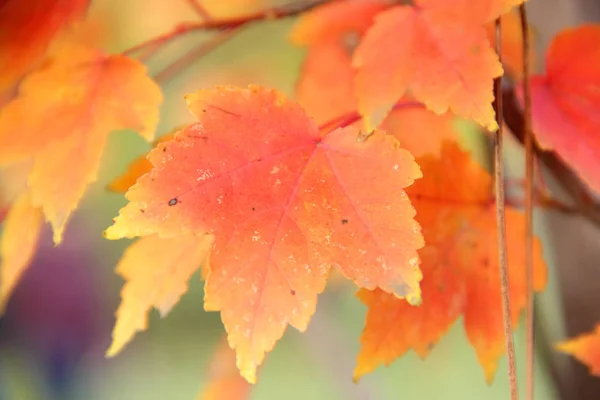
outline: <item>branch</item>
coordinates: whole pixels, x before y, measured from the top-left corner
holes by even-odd
[[[209,40],[202,43],[198,46],[192,49],[160,71],[154,76],[154,80],[159,83],[162,84],[169,80],[196,61],[232,38],[245,27],[241,26],[239,27],[225,30],[219,33]]]
[[[529,56],[530,48],[528,19],[525,5],[521,4],[519,8],[521,25],[523,64],[524,98],[524,122],[523,126],[525,150],[525,208],[526,230],[525,236],[526,270],[526,373],[526,400],[534,400],[535,336],[533,266],[533,222],[534,168],[535,158],[533,150],[533,135],[531,125],[531,96],[530,73],[530,61]]]
[[[136,45],[122,52],[123,55],[131,56],[133,54],[151,48],[155,51],[173,40],[193,32],[206,31],[223,30],[237,28],[253,22],[269,20],[270,21],[296,16],[306,12],[316,7],[334,0],[309,0],[307,1],[297,2],[283,6],[271,8],[242,16],[233,17],[221,19],[210,19],[199,22],[185,22],[178,25],[171,31],[160,35]]]
[[[554,198],[539,188],[535,188],[533,196],[531,200],[533,206],[534,206],[546,209],[574,215],[580,214],[580,210],[562,202]],[[518,196],[506,198],[506,204],[515,207],[526,207],[527,200]],[[524,181],[518,181],[519,186],[524,186]]]
[[[498,128],[494,135],[494,175],[496,210],[498,250],[503,320],[505,346],[508,358],[508,372],[510,388],[510,400],[518,400],[519,395],[518,390],[515,351],[514,347],[510,295],[510,286],[507,250],[506,217],[505,210],[505,197],[503,155],[502,88],[502,75],[494,80],[494,108]],[[502,24],[499,17],[495,23],[495,34],[496,52],[502,63]]]

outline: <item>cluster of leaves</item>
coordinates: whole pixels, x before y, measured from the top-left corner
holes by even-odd
[[[460,316],[489,382],[493,379],[497,362],[504,352],[494,194],[491,175],[459,147],[455,119],[471,119],[491,132],[499,127],[492,105],[494,80],[507,70],[515,81],[520,81],[523,60],[519,20],[512,10],[524,0],[417,0],[410,6],[383,0],[341,0],[305,11],[291,33],[291,42],[308,48],[293,101],[273,88],[220,86],[186,95],[186,102],[198,121],[161,137],[150,154],[136,161],[109,188],[125,193],[128,202],[104,234],[109,239],[140,237],[124,253],[116,271],[126,280],[108,355],[116,355],[148,322],[147,312],[156,307],[164,317],[186,291],[189,277],[202,266],[206,311],[220,311],[229,342],[217,353],[215,387],[247,393],[246,383],[233,380],[229,347],[236,351],[237,367],[248,382],[255,383],[257,368],[290,325],[305,331],[333,267],[359,287],[358,297],[368,308],[354,379],[412,350],[423,358]],[[0,37],[0,106],[0,160],[7,211],[0,251],[2,259],[0,305],[4,305],[35,251],[43,219],[51,223],[56,245],[61,242],[64,228],[89,183],[95,179],[108,133],[129,127],[152,141],[163,95],[141,62],[122,54],[105,54],[72,23],[84,16],[88,1],[37,1],[7,0],[0,11]],[[586,26],[560,33],[548,51],[546,75],[532,78],[533,112],[537,140],[547,148],[552,148],[595,189],[600,189],[597,171],[600,75],[599,26]],[[525,306],[525,217],[518,209],[506,206],[513,324]],[[534,290],[543,291],[547,278],[540,242],[534,241]],[[503,67],[493,47],[492,22],[499,17],[504,21]],[[23,22],[36,20],[40,28],[22,32]],[[590,342],[563,348],[578,354]],[[588,58],[572,57],[584,51]],[[12,37],[27,38],[17,44]],[[15,53],[18,45],[28,50]]]

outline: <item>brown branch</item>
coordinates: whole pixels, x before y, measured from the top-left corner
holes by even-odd
[[[567,214],[574,214],[572,215],[580,214],[580,210],[562,202],[561,200],[555,199],[542,189],[538,188],[534,188],[534,192],[531,201],[533,206],[534,206],[550,210],[558,211]],[[517,196],[506,199],[506,204],[515,207],[525,207],[527,200]],[[525,186],[525,182],[523,180],[519,180],[513,183],[514,185]],[[511,185],[510,181],[506,181],[506,185],[510,186]]]
[[[133,54],[151,48],[155,50],[175,39],[193,32],[206,31],[223,30],[237,28],[253,22],[269,20],[275,20],[297,16],[314,8],[323,4],[333,1],[334,0],[309,0],[307,1],[297,2],[283,6],[271,8],[257,12],[241,16],[219,19],[210,19],[200,22],[186,22],[178,24],[172,31],[165,33],[133,46],[121,53],[130,57]]]
[[[533,139],[531,124],[531,98],[530,75],[530,62],[529,55],[530,49],[529,34],[529,27],[525,5],[521,4],[519,8],[521,23],[523,62],[524,96],[524,122],[523,126],[525,147],[525,164],[526,168],[525,179],[525,215],[526,221],[525,244],[526,306],[526,400],[534,400],[535,333],[533,273],[533,206],[534,184],[534,164]]]
[[[500,276],[502,303],[503,320],[505,344],[508,358],[508,371],[510,386],[511,400],[518,400],[518,388],[517,381],[516,360],[513,339],[511,310],[510,305],[510,294],[506,231],[505,210],[505,194],[504,179],[503,156],[503,134],[502,111],[502,75],[494,81],[494,108],[498,125],[498,129],[494,134],[494,166],[497,231]],[[495,25],[496,50],[501,63],[502,59],[502,54],[501,50],[502,44],[502,28],[501,19],[497,18]]]
[[[183,70],[188,67],[196,61],[232,38],[244,28],[242,25],[241,27],[229,29],[219,33],[209,40],[205,41],[182,56],[157,73],[154,77],[154,80],[158,83],[163,84],[175,76]]]

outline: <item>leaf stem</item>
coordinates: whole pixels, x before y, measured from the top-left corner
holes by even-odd
[[[254,22],[268,20],[276,20],[296,16],[308,11],[318,6],[333,0],[308,0],[271,8],[257,12],[241,16],[219,19],[209,19],[199,22],[186,22],[178,24],[175,28],[170,31],[135,45],[123,51],[123,55],[130,56],[141,51],[151,48],[155,51],[171,41],[178,38],[193,32],[232,29]]]
[[[363,118],[358,111],[352,111],[352,112],[336,117],[320,125],[319,128],[323,135],[324,135],[338,128],[343,128],[351,125],[359,121]],[[426,107],[422,103],[413,101],[400,100],[392,106],[392,111],[403,109],[416,108],[422,108]]]
[[[526,228],[525,239],[526,301],[526,400],[534,400],[534,373],[535,351],[535,318],[533,279],[533,206],[534,184],[534,165],[535,161],[533,149],[533,138],[531,126],[531,98],[530,75],[530,56],[529,27],[526,9],[523,3],[519,8],[521,22],[523,61],[524,113],[524,122],[523,126],[525,150],[525,208]]]
[[[495,191],[498,247],[501,289],[504,333],[505,343],[508,359],[508,371],[510,387],[511,400],[518,400],[518,392],[516,366],[516,360],[514,348],[512,328],[512,319],[510,303],[510,293],[507,249],[505,211],[505,194],[503,160],[503,132],[502,109],[502,78],[501,76],[494,81],[494,108],[498,124],[498,128],[494,135],[494,159]],[[502,45],[502,39],[501,35],[502,31],[501,19],[499,17],[495,23],[496,51],[501,63],[502,55],[501,49]]]

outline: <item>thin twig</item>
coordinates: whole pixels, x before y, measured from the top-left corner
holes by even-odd
[[[272,8],[241,16],[219,19],[211,19],[200,22],[187,22],[178,24],[174,29],[169,32],[162,34],[131,47],[122,52],[123,55],[130,56],[140,51],[150,48],[156,50],[157,47],[161,47],[173,40],[193,32],[232,29],[254,22],[268,20],[274,20],[297,16],[318,6],[333,1],[331,0],[309,0]]]
[[[494,92],[495,96],[494,107],[498,124],[498,129],[494,134],[495,142],[494,140],[495,191],[498,247],[503,317],[504,333],[506,349],[508,357],[508,370],[510,386],[511,400],[518,400],[518,393],[515,352],[514,348],[512,328],[512,318],[510,304],[510,293],[506,235],[504,179],[503,160],[503,133],[502,110],[502,77],[498,77],[494,82]],[[501,39],[502,27],[500,18],[497,18],[495,28],[496,50],[501,62]]]
[[[328,133],[333,130],[337,128],[343,128],[351,125],[356,122],[360,121],[363,117],[358,111],[354,111],[349,113],[336,117],[324,123],[319,126],[320,131],[324,134]],[[392,106],[392,111],[403,109],[416,108],[422,108],[426,107],[422,103],[413,101],[400,100]]]
[[[188,3],[201,18],[206,21],[212,19],[210,15],[203,5],[198,2],[198,0],[187,0]]]
[[[526,295],[526,400],[534,400],[534,378],[535,344],[534,297],[533,278],[533,207],[534,185],[534,164],[533,139],[531,124],[531,99],[530,76],[530,63],[529,56],[530,52],[529,33],[529,27],[525,5],[521,4],[519,8],[522,34],[523,68],[524,106],[524,133],[526,169],[525,178],[525,216],[526,220],[525,247]]]
[[[580,213],[580,210],[572,207],[564,203],[557,199],[553,198],[542,191],[536,191],[532,202],[535,207],[545,208],[544,209],[557,211],[562,213],[575,215]],[[505,200],[505,204],[514,207],[524,207],[526,201],[520,197],[516,196],[514,197],[507,197]],[[495,200],[493,200],[491,204],[495,204]]]
[[[200,58],[204,56],[228,40],[232,38],[245,27],[241,26],[239,27],[226,30],[217,34],[212,38],[202,43],[179,58],[157,73],[154,77],[155,81],[161,84],[165,83],[183,70],[188,67]]]

